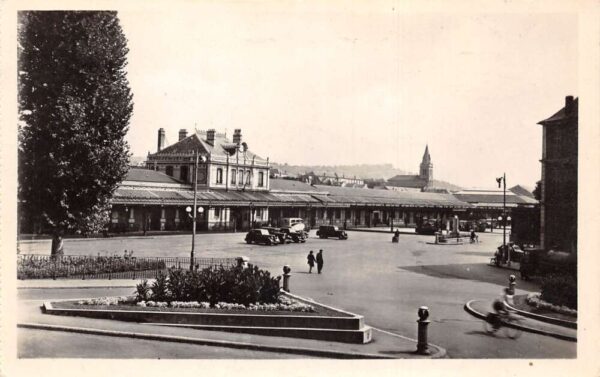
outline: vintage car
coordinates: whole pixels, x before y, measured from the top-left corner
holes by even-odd
[[[329,225],[323,225],[321,226],[320,226],[316,233],[318,237],[322,239],[332,237],[338,238],[341,240],[346,240],[348,237],[347,233],[343,230],[340,230],[337,226]]]
[[[289,240],[296,243],[302,243],[306,242],[307,237],[307,233],[303,231],[294,231],[293,228],[282,228],[281,227],[280,232],[285,234],[288,240]]]
[[[276,236],[278,243],[283,244],[291,242],[292,241],[288,239],[287,235],[278,228],[272,227],[263,227],[259,229],[264,229],[266,230],[272,235]]]
[[[245,241],[249,244],[254,243],[268,245],[276,245],[280,243],[276,235],[272,234],[266,229],[252,229],[246,234]]]
[[[534,276],[541,276],[556,273],[563,273],[575,276],[577,269],[577,259],[575,254],[552,250],[548,251],[540,248],[525,248],[523,257],[521,258],[520,269],[521,278],[525,280],[529,279]]]
[[[428,235],[433,235],[440,230],[440,229],[437,224],[436,220],[430,219],[431,220],[424,219],[426,220],[418,221],[417,224],[415,231],[417,234]]]

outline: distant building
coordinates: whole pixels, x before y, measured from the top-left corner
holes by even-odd
[[[540,240],[542,248],[551,249],[557,249],[574,253],[577,251],[577,226],[578,162],[578,99],[574,99],[572,95],[565,98],[565,106],[552,116],[538,123],[543,126],[541,198],[541,219]]]
[[[315,173],[316,172],[310,172],[299,176],[300,181],[314,185],[317,184],[335,186],[352,187],[356,187],[361,188],[365,187],[365,182],[362,178],[339,176],[336,172],[332,175],[325,173],[320,175]]]
[[[389,179],[385,183],[372,186],[385,186],[385,189],[399,191],[416,191],[442,193],[447,193],[460,190],[461,188],[446,182],[433,179],[433,164],[427,145],[421,162],[419,168],[419,175],[397,175]]]
[[[397,187],[407,189],[411,189],[415,191],[423,191],[424,188],[430,186],[433,181],[433,166],[427,145],[423,156],[418,175],[397,175],[391,178],[386,182],[385,186]]]

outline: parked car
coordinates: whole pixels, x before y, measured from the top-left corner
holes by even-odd
[[[348,237],[347,233],[343,230],[340,230],[337,226],[327,225],[323,225],[321,226],[320,226],[316,233],[319,238],[324,238],[335,237],[340,239],[341,240],[346,240]]]
[[[432,235],[439,231],[440,230],[435,220],[431,219],[432,220],[427,220],[419,221],[415,230],[417,234],[428,235]]]
[[[306,232],[302,231],[295,231],[294,232],[292,228],[282,228],[281,227],[280,232],[285,234],[288,240],[292,241],[296,243],[302,243],[306,242],[307,236]]]
[[[305,224],[303,219],[301,218],[283,218],[280,220],[280,224],[281,228],[290,228],[292,232],[293,231],[299,232],[300,231],[310,231],[309,227]]]
[[[269,245],[277,245],[279,242],[277,236],[269,233],[269,231],[265,229],[251,229],[247,234],[245,238],[246,243],[250,244],[255,243]]]
[[[577,272],[577,258],[575,254],[551,250],[549,251],[539,248],[525,248],[523,257],[521,259],[520,268],[521,278],[525,280],[529,279],[534,276],[542,276],[554,273],[566,273],[575,276]]]
[[[274,227],[263,227],[260,229],[264,229],[266,230],[272,235],[276,236],[279,243],[282,244],[288,243],[292,241],[287,235],[286,233],[279,229]]]

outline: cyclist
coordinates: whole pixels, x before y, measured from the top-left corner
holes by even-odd
[[[502,320],[505,320],[509,318],[509,311],[505,303],[506,297],[508,294],[508,288],[504,288],[504,293],[502,297],[497,299],[493,302],[493,307],[494,313],[490,313],[491,318],[494,331],[499,329],[502,324]]]

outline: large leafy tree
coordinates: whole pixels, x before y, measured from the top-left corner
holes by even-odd
[[[19,130],[19,190],[20,210],[53,234],[52,255],[62,254],[62,236],[67,232],[79,232],[85,234],[101,230],[109,220],[109,200],[117,185],[126,175],[130,149],[124,140],[133,108],[132,96],[126,74],[127,42],[115,11],[27,11],[19,13],[19,57],[18,72],[20,125]]]

